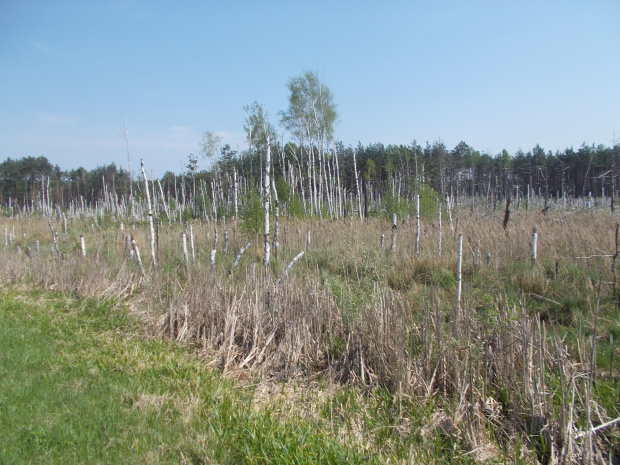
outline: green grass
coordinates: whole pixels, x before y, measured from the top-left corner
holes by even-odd
[[[327,428],[294,417],[283,419],[277,414],[277,405],[268,404],[261,412],[253,407],[251,390],[236,388],[184,349],[168,342],[143,336],[138,323],[124,311],[111,303],[92,300],[73,300],[58,294],[5,292],[0,295],[0,463],[205,463],[367,463],[371,460],[329,435]]]

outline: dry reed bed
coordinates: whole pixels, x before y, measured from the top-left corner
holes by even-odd
[[[188,226],[162,225],[159,229],[159,271],[143,276],[124,248],[126,232],[130,232],[143,249],[144,268],[149,269],[147,228],[139,224],[121,232],[116,227],[92,228],[84,222],[74,221],[66,238],[61,238],[62,255],[54,253],[46,220],[6,220],[6,226],[20,232],[14,244],[2,250],[1,281],[7,283],[24,283],[84,296],[107,297],[125,301],[141,312],[157,333],[200,347],[226,372],[247,371],[269,379],[314,378],[321,376],[340,382],[385,386],[407,398],[427,405],[440,397],[439,410],[420,429],[446,436],[474,455],[491,450],[496,442],[509,454],[514,453],[514,437],[526,433],[540,461],[559,460],[568,464],[584,456],[584,442],[575,440],[577,418],[594,402],[582,389],[588,371],[572,362],[556,331],[527,310],[527,299],[516,304],[500,286],[483,307],[472,290],[465,293],[461,313],[456,311],[452,287],[436,285],[420,276],[442,270],[455,271],[457,236],[463,233],[466,281],[473,287],[481,280],[502,280],[514,261],[527,262],[531,254],[531,231],[536,226],[539,238],[539,262],[523,275],[544,283],[553,278],[539,270],[559,260],[563,264],[596,267],[603,281],[612,281],[610,257],[575,258],[615,253],[615,219],[606,214],[542,213],[513,213],[506,231],[498,215],[461,213],[453,218],[454,232],[444,219],[441,258],[437,250],[437,224],[423,223],[420,254],[414,256],[415,220],[401,223],[396,231],[396,250],[390,250],[390,225],[383,221],[311,223],[285,220],[280,227],[280,258],[267,276],[260,265],[262,249],[258,239],[235,271],[229,275],[234,255],[248,240],[234,225],[193,224],[195,260],[185,264],[180,250],[180,235]],[[311,247],[288,279],[275,286],[274,279],[297,252],[306,249],[306,232],[310,231]],[[350,294],[365,293],[344,306],[329,284],[332,274]],[[403,275],[416,282],[401,289],[390,287],[389,272]],[[215,270],[208,266],[208,252],[214,245],[216,228],[218,232],[218,260]],[[83,232],[90,251],[84,259],[75,242]],[[606,413],[596,408],[590,412],[595,424],[608,420]],[[230,232],[227,255],[222,250],[223,230]],[[41,242],[41,254],[34,254],[32,244],[35,238]],[[602,443],[592,450],[601,458]],[[384,248],[380,248],[380,235],[385,234]]]

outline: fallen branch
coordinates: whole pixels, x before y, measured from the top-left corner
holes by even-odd
[[[589,431],[581,432],[575,435],[575,439],[580,439],[585,436],[588,432],[595,433],[601,430],[620,422],[620,418],[616,418],[616,419],[609,421],[598,426],[594,428]]]
[[[252,241],[249,241],[238,253],[234,262],[229,273],[230,274],[232,274],[233,269],[235,268],[240,260],[241,257],[245,251],[249,248],[252,243]]]
[[[302,251],[291,261],[285,270],[282,276],[281,276],[276,280],[275,285],[278,285],[281,280],[287,277],[288,274],[297,261],[304,255],[304,251]]]
[[[547,303],[553,304],[558,306],[562,305],[560,303],[551,299],[539,295],[534,293],[530,293],[529,296],[534,299],[540,301]]]
[[[600,258],[605,258],[612,257],[613,259],[614,255],[612,254],[602,254],[598,255],[594,255],[581,257],[573,257],[576,259],[583,259]]]

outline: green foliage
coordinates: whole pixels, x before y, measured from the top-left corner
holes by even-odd
[[[388,189],[384,197],[385,211],[386,216],[387,220],[391,222],[393,214],[396,213],[397,219],[401,220],[407,216],[408,212],[408,206],[406,200],[401,197],[396,196],[392,194],[392,190]]]
[[[416,211],[415,196],[408,200],[404,198],[392,194],[392,189],[388,188],[383,198],[386,218],[391,222],[392,216],[395,212],[400,221],[408,215],[415,217]],[[436,221],[439,195],[436,191],[426,185],[419,193],[420,197],[420,217],[422,221],[429,222]]]
[[[181,217],[183,222],[186,223],[192,219],[194,215],[192,209],[188,207],[185,207],[181,213]]]
[[[202,216],[212,215],[213,211],[211,201],[208,195],[201,193],[197,199],[197,206],[198,214]]]
[[[428,186],[424,186],[419,192],[420,198],[420,216],[424,221],[429,222],[433,222],[437,220],[437,216],[438,200],[440,196],[435,190]],[[415,205],[412,206],[415,212]]]
[[[296,198],[297,197],[292,197],[289,203],[288,208],[289,215],[294,218],[303,218],[304,216],[304,212],[303,205],[300,199]]]
[[[333,139],[334,126],[338,116],[331,92],[320,80],[317,74],[312,71],[304,71],[301,75],[291,78],[288,83],[289,94],[289,108],[279,113],[282,125],[301,141],[309,137],[311,144]]]
[[[290,186],[286,181],[283,176],[278,176],[275,183],[276,190],[278,198],[281,203],[285,202],[288,198],[290,191]]]
[[[242,200],[240,211],[240,226],[249,236],[254,236],[260,233],[264,227],[264,208],[262,199],[257,191],[251,190]]]
[[[243,108],[247,114],[243,128],[249,145],[256,151],[262,152],[264,149],[264,144],[265,136],[269,135],[270,140],[273,142],[277,140],[277,135],[274,127],[269,121],[268,113],[266,112],[261,104],[255,101],[251,105],[247,105]]]

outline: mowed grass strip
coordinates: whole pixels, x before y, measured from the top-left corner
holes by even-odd
[[[166,341],[142,337],[138,323],[123,310],[109,302],[92,299],[74,300],[60,294],[1,291],[0,296],[0,464],[23,463],[202,463],[370,463],[373,459],[345,446],[329,435],[324,425],[308,423],[294,418],[284,421],[275,413],[277,405],[258,411],[252,406],[253,393],[248,389],[238,389],[184,349]]]

